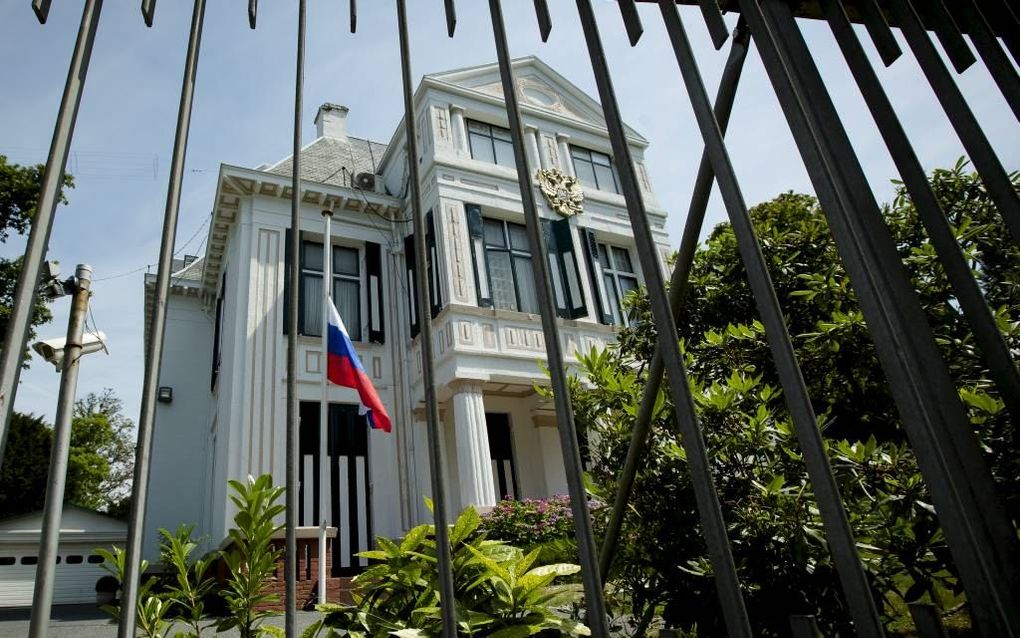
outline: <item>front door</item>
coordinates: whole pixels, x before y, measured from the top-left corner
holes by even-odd
[[[299,499],[299,519],[304,526],[317,526],[323,517],[320,511],[320,489],[326,489],[325,501],[329,504],[325,517],[329,525],[337,527],[337,537],[333,540],[331,576],[341,576],[356,573],[367,564],[367,560],[355,555],[371,547],[371,517],[369,493],[368,425],[365,418],[359,414],[356,406],[345,404],[330,404],[326,455],[319,454],[319,427],[320,405],[315,402],[302,402],[300,406],[301,424],[301,483]],[[329,470],[329,486],[319,486],[319,463],[326,463]]]
[[[514,460],[512,436],[509,414],[501,413],[485,413],[489,445],[489,453],[497,502],[504,499],[519,499],[519,491]]]

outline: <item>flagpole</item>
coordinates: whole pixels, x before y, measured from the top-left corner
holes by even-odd
[[[331,299],[332,265],[331,220],[333,213],[332,209],[324,209],[322,213],[324,221],[323,262],[322,343],[322,361],[319,443],[319,520],[324,524],[328,524],[330,508],[329,490],[331,486],[330,479],[331,460],[328,453],[329,404],[328,399],[328,330]],[[326,602],[326,552],[324,535],[320,534],[319,550],[318,595],[319,604]]]

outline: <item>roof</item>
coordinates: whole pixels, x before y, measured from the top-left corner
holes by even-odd
[[[110,541],[123,541],[127,533],[127,523],[99,512],[66,503],[62,507],[60,538],[61,542],[84,540],[99,542]],[[0,524],[0,544],[38,543],[43,522],[43,511],[37,511],[3,520]]]
[[[364,172],[376,175],[380,159],[386,151],[387,145],[369,140],[352,137],[345,139],[326,137],[319,137],[301,150],[301,179],[324,184],[353,187],[353,180],[356,174]],[[264,170],[269,173],[288,176],[292,174],[292,154]]]

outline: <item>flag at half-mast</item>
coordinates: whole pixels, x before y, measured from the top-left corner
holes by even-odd
[[[365,415],[371,428],[391,432],[391,420],[378,395],[355,350],[342,320],[331,299],[328,304],[328,338],[327,377],[329,381],[337,385],[355,389],[360,397],[359,414]]]

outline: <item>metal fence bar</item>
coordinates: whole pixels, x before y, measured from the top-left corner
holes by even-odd
[[[1020,242],[1020,200],[1008,176],[962,94],[950,75],[920,21],[909,0],[890,0],[894,15],[909,46],[959,137],[1016,242]]]
[[[543,42],[547,42],[552,28],[552,22],[547,0],[534,0],[534,4],[535,8],[541,36]]]
[[[717,0],[699,0],[698,4],[700,8],[714,46],[717,50],[721,48],[729,35],[729,31],[724,22]]]
[[[595,638],[607,638],[609,634],[601,581],[599,577],[597,551],[593,535],[579,447],[561,339],[557,322],[556,306],[548,261],[542,257],[547,254],[535,198],[535,191],[524,138],[523,123],[508,48],[500,0],[489,0],[489,4],[500,74],[511,137],[529,247],[533,256],[533,273],[541,319],[561,447],[576,535],[587,611],[586,621]]]
[[[426,227],[423,212],[418,160],[417,133],[411,78],[411,62],[406,10],[406,0],[396,0],[401,64],[401,76],[404,104],[404,121],[415,249],[415,288],[420,330],[420,347],[428,443],[429,462],[437,552],[437,563],[443,631],[444,636],[457,636],[457,614],[452,562],[447,524],[446,493],[443,472],[445,466],[435,385],[433,332],[430,294],[428,260],[432,258],[426,244]],[[452,9],[452,2],[447,2],[448,11]]]
[[[901,124],[853,29],[841,0],[822,0],[821,4],[833,34],[860,89],[930,238],[970,327],[1013,422],[1020,423],[1020,376],[1007,345],[962,252],[936,196]]]
[[[971,600],[980,614],[1004,629],[1011,621],[1003,610],[1009,603],[1008,582],[999,571],[998,560],[1009,561],[1015,541],[1007,537],[1008,524],[994,495],[995,490],[926,321],[903,269],[858,161],[789,10],[783,3],[766,0],[772,24],[768,24],[756,0],[740,0],[740,7],[749,22],[758,47],[833,232],[839,250],[872,333],[895,400],[961,571]],[[783,27],[782,47],[773,38],[774,30]],[[795,57],[786,47],[795,47]]]
[[[817,624],[815,616],[811,615],[790,615],[791,633],[794,638],[824,638]]]
[[[998,36],[1002,38],[1014,61],[1020,64],[1020,19],[1006,0],[978,0],[982,12],[989,18],[990,22],[996,24]]]
[[[453,37],[455,32],[457,20],[455,0],[444,0],[444,4],[448,37]]]
[[[875,0],[860,0],[856,4],[869,35],[879,53],[884,65],[888,67],[903,54],[890,28],[883,12]]]
[[[788,412],[791,418],[815,495],[830,549],[858,635],[879,637],[884,635],[881,621],[857,552],[854,538],[828,458],[811,401],[774,287],[721,133],[713,114],[691,46],[673,0],[660,0],[659,5],[714,171],[736,240],[782,387]]]
[[[143,17],[143,19],[147,27],[152,27],[156,4],[156,0],[141,0],[141,10]]]
[[[640,462],[643,458],[657,396],[663,380],[664,366],[661,351],[657,348],[650,363],[624,466],[617,480],[617,491],[602,543],[599,561],[601,579],[606,582],[615,556],[619,537]],[[706,151],[702,156],[699,166],[681,240],[669,285],[669,304],[674,317],[678,314],[687,290],[689,277],[714,182],[714,173]],[[714,107],[715,117],[723,134],[728,125],[741,73],[748,49],[749,33],[742,18],[734,31],[731,48],[722,73]]]
[[[350,33],[354,34],[357,30],[357,5],[356,0],[350,0],[349,8],[350,26]]]
[[[154,298],[145,363],[140,414],[138,425],[135,462],[125,561],[125,568],[118,634],[121,638],[135,638],[135,613],[141,575],[140,570],[152,442],[160,369],[163,351],[170,281],[189,131],[206,1],[195,0],[189,36],[174,143],[171,160]]]
[[[962,73],[977,61],[955,22],[946,9],[942,0],[925,0],[924,5],[918,5],[922,10],[928,24],[928,28],[933,30],[957,73]]]
[[[628,37],[631,46],[635,46],[640,39],[643,33],[643,26],[635,4],[635,0],[618,0],[618,4]]]
[[[670,309],[662,273],[630,151],[594,14],[590,0],[576,0],[578,10],[603,109],[628,213],[635,233],[635,241],[653,312],[675,408],[675,413],[687,455],[695,495],[715,577],[725,623],[731,637],[748,637],[752,635],[727,535],[726,528],[710,468],[704,439],[698,422],[678,341],[676,324]]]
[[[19,381],[28,334],[57,205],[60,199],[67,160],[102,7],[102,0],[86,0],[69,67],[40,188],[40,192],[12,302],[11,310],[0,356],[0,465],[2,463],[9,425]]]
[[[257,13],[257,0],[249,0],[248,5],[248,20],[250,29],[256,29]]]
[[[45,24],[47,20],[52,0],[32,0],[32,6],[33,10],[36,15],[38,20],[41,24]]]
[[[923,603],[910,603],[908,608],[918,634],[919,638],[947,638],[947,635],[938,612],[934,605]]]
[[[306,31],[306,0],[298,0],[294,115],[293,130],[291,214],[289,239],[291,260],[288,276],[292,302],[288,305],[288,333],[286,389],[285,500],[285,547],[284,560],[285,596],[285,633],[287,638],[296,638],[297,564],[299,560],[296,539],[296,528],[299,524],[299,487],[300,422],[297,389],[297,360],[298,352],[300,269],[298,263],[301,246],[300,220],[301,190],[301,162],[304,67]]]
[[[997,41],[986,18],[977,7],[973,0],[963,0],[952,5],[967,29],[971,39],[990,74],[1016,117],[1020,120],[1020,77]]]

